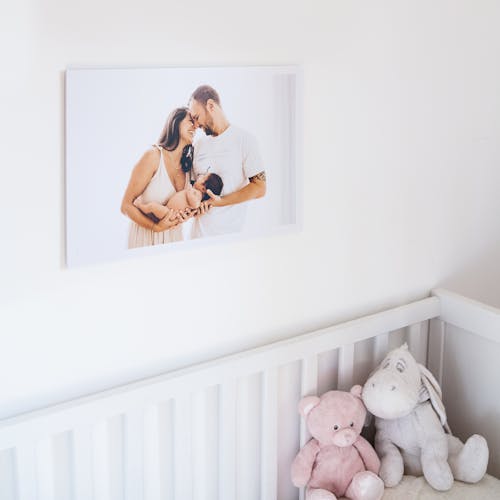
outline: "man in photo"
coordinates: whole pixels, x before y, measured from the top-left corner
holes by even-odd
[[[209,191],[211,198],[203,208],[211,207],[208,211],[202,210],[202,214],[193,221],[191,238],[198,238],[242,231],[241,230],[245,221],[246,201],[263,197],[266,192],[266,175],[256,139],[248,132],[230,123],[226,117],[221,105],[220,97],[215,89],[207,85],[202,85],[193,92],[189,101],[189,107],[195,126],[201,128],[204,133],[195,141],[193,168],[195,175],[204,175],[208,173],[218,174],[222,179],[224,186],[220,196],[214,194]]]

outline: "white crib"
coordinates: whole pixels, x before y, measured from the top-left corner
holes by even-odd
[[[463,438],[477,431],[488,439],[491,452],[489,473],[500,477],[500,403],[495,397],[500,371],[500,311],[443,290],[437,290],[428,298],[399,307],[262,347],[159,376],[0,422],[0,500],[290,500],[299,498],[299,492],[289,481],[289,467],[296,452],[308,437],[297,413],[297,403],[302,395],[320,393],[333,388],[348,389],[353,383],[363,383],[369,373],[389,349],[407,341],[415,357],[430,368],[442,384],[450,425],[455,434]]]

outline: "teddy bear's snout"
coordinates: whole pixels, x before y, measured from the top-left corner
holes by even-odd
[[[344,440],[346,444],[351,444],[355,441],[356,437],[356,433],[354,432],[349,432],[344,435]]]
[[[343,429],[335,435],[333,440],[335,445],[340,447],[349,446],[355,442],[357,438],[357,433],[352,429]]]

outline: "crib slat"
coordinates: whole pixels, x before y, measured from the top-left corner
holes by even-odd
[[[438,383],[442,386],[445,341],[446,333],[446,323],[437,319],[432,319],[430,322],[430,329],[428,345],[428,355],[427,366],[437,379]]]
[[[107,440],[108,463],[109,487],[109,500],[125,500],[125,493],[126,451],[125,447],[126,443],[125,413],[120,412],[107,419],[107,424],[106,428],[108,433]]]
[[[301,389],[301,393],[302,397],[310,395],[317,395],[318,379],[318,356],[314,356],[302,360]],[[311,437],[305,423],[305,419],[301,418],[300,437],[300,447],[304,446]]]
[[[207,462],[208,458],[207,441],[206,416],[206,403],[205,392],[197,391],[193,396],[193,433],[193,449],[196,449],[196,453],[193,456],[193,472],[195,479],[193,482],[193,500],[201,500],[207,497],[206,487],[208,479],[207,474]]]
[[[77,428],[73,432],[73,445],[74,467],[75,500],[86,500],[92,497],[92,448],[91,446],[92,434],[90,426],[82,426]]]
[[[190,394],[175,399],[174,404],[174,496],[175,500],[191,500],[193,492],[192,483],[194,479],[191,472],[192,468],[191,449],[192,451],[191,436],[191,399]]]
[[[109,435],[108,422],[105,420],[96,424],[92,430],[92,461],[93,469],[94,491],[94,500],[107,500],[110,496],[110,468],[109,445]]]
[[[159,422],[158,434],[159,432],[159,440],[158,445],[159,449],[160,471],[160,498],[163,500],[174,500],[175,472],[175,445],[174,406],[174,402],[171,398],[159,404],[158,410],[159,412],[158,418]]]
[[[315,355],[308,358],[302,359],[301,384],[301,396],[316,395],[317,391],[318,381],[318,356]]]
[[[278,446],[277,442],[278,422],[278,369],[275,367],[264,372],[262,380],[262,425],[261,448],[261,493],[260,498],[263,500],[274,500],[277,498],[278,460]]]
[[[143,413],[141,409],[128,412],[125,416],[125,445],[124,449],[125,455],[125,474],[124,478],[125,488],[125,496],[126,500],[143,500],[143,458],[144,437],[143,430],[144,422]]]
[[[14,449],[0,450],[0,498],[4,499],[15,499],[17,495],[16,494],[15,461]]]
[[[374,369],[384,358],[389,350],[389,332],[378,335],[374,339]]]
[[[32,500],[37,498],[37,483],[36,460],[36,449],[29,443],[24,443],[16,448],[17,475],[18,485],[18,500]]]
[[[302,397],[310,395],[317,395],[318,381],[318,366],[319,362],[317,354],[308,358],[302,359],[301,384],[301,395]],[[306,425],[305,419],[301,417],[300,424],[300,449],[308,442],[311,437]],[[301,487],[299,495],[300,500],[304,500],[305,496],[305,489]]]
[[[207,429],[205,439],[206,453],[206,473],[205,494],[202,500],[218,500],[219,496],[218,485],[218,472],[219,468],[218,459],[219,430],[218,426],[219,412],[218,390],[217,386],[211,386],[205,393],[205,429]]]
[[[40,441],[37,446],[36,453],[36,464],[38,484],[38,500],[54,500],[55,496],[54,485],[54,478],[52,444],[52,439],[48,437]]]
[[[354,370],[354,344],[350,344],[342,347],[339,350],[339,362],[338,385],[338,390],[349,390],[353,384]]]
[[[74,465],[72,451],[73,447],[72,445],[71,432],[67,431],[52,436],[52,448],[54,484],[54,498],[57,500],[64,500],[69,499],[74,500]]]
[[[262,409],[261,405],[262,397],[261,376],[257,373],[238,380],[237,393],[237,413],[236,426],[237,430],[236,445],[237,456],[236,460],[237,500],[253,500],[260,497],[260,457]]]
[[[421,322],[408,326],[408,343],[410,351],[418,362],[425,365],[427,360],[427,322]]]
[[[193,393],[192,430],[193,448],[197,451],[193,456],[193,464],[192,468],[195,479],[193,482],[193,500],[217,500],[218,496],[218,483],[217,479],[218,471],[218,462],[217,458],[218,450],[218,416],[219,412],[218,403],[218,394],[216,385]]]
[[[220,500],[234,500],[236,498],[236,410],[237,384],[235,378],[221,385],[220,390],[219,445],[219,496]]]
[[[160,463],[159,444],[160,440],[159,425],[159,409],[157,405],[149,405],[144,412],[144,500],[160,500],[161,487],[160,470]]]

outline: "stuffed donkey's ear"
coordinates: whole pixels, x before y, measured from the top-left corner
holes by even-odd
[[[420,390],[419,398],[420,402],[430,399],[432,405],[437,414],[438,415],[442,425],[445,426],[447,419],[445,408],[442,399],[442,392],[438,383],[430,371],[422,365],[418,364],[421,375],[422,386]]]
[[[302,398],[299,403],[298,409],[300,414],[304,417],[306,417],[313,408],[319,404],[320,400],[320,398],[316,396],[309,396]]]

